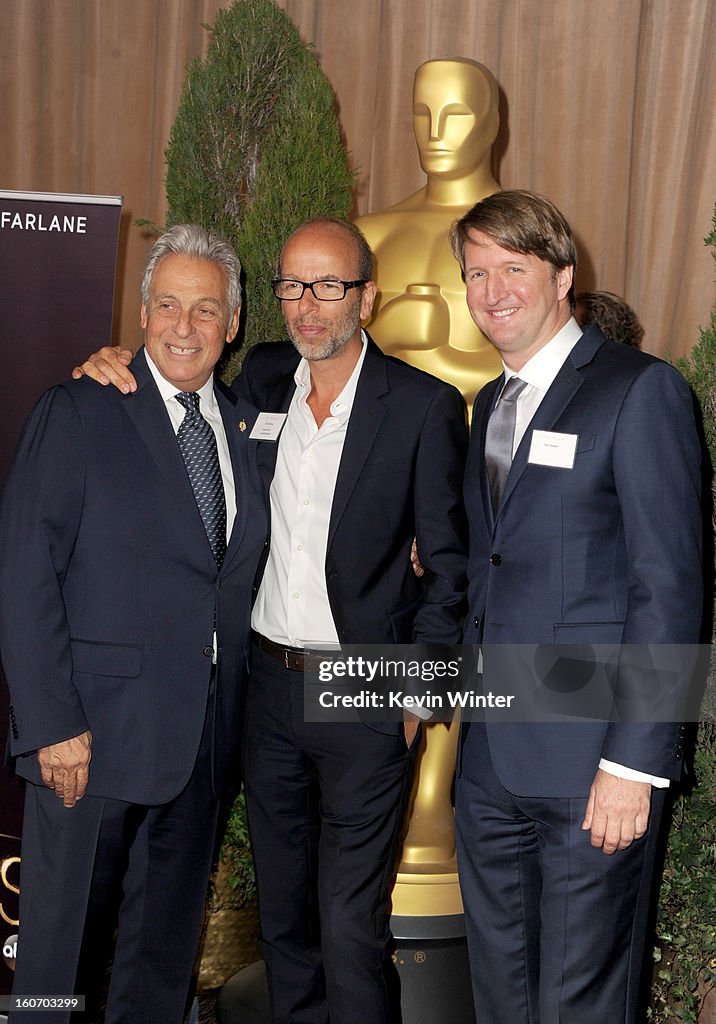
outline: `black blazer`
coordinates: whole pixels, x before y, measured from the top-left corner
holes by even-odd
[[[467,437],[464,402],[457,389],[399,360],[385,356],[370,338],[347,430],[332,506],[325,568],[328,597],[340,642],[348,644],[419,643],[454,643],[460,640],[464,605],[466,538],[462,486]],[[295,389],[294,373],[301,358],[290,342],[260,344],[250,351],[233,389],[262,411],[287,411]],[[267,491],[275,468],[277,442],[261,442],[258,458]],[[410,562],[411,543],[415,535],[426,574],[421,581],[415,577]]]

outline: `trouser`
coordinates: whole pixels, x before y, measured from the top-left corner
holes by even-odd
[[[219,808],[212,788],[209,741],[205,734],[192,775],[183,791],[170,802],[155,807],[85,795],[73,808],[65,808],[53,791],[41,786],[27,784],[22,843],[20,918],[17,959],[13,993],[23,995],[86,995],[89,1010],[70,1019],[89,1022],[96,1016],[97,990],[103,980],[103,969],[116,931],[105,1024],[180,1024],[184,1016],[202,924]],[[69,1012],[24,1011],[9,1015],[13,1024],[58,1024],[70,1020]]]
[[[361,722],[304,722],[303,673],[288,669],[272,656],[255,648],[247,702],[245,784],[250,833],[257,875],[261,948],[267,967],[274,1024],[387,1024],[395,1019],[388,904],[397,843],[410,786],[415,747],[408,751],[403,736],[376,731]]]
[[[588,794],[575,798],[519,797],[506,791],[493,768],[484,725],[473,721],[467,728],[456,792],[458,868],[465,911],[476,1013],[481,1024],[611,1024],[632,1024],[637,1011],[655,859],[667,790],[653,790],[648,833],[628,848],[608,856],[590,845],[590,832],[581,830]]]

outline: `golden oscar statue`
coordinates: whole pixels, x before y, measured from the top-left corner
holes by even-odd
[[[487,67],[471,59],[431,59],[416,71],[413,95],[413,120],[421,167],[428,177],[424,187],[388,209],[356,219],[375,254],[379,305],[367,327],[381,348],[458,386],[470,408],[478,389],[501,372],[499,356],[470,318],[460,271],[448,243],[450,225],[479,200],[499,190],[490,168],[491,149],[499,128],[498,87]],[[452,788],[459,722],[425,726],[402,853],[392,897],[392,914],[401,918],[461,915],[463,911],[457,876]]]
[[[501,371],[499,357],[469,316],[460,271],[449,246],[448,233],[451,224],[479,200],[500,190],[490,168],[491,150],[499,129],[498,90],[494,77],[485,66],[473,60],[458,58],[427,61],[416,70],[413,94],[413,124],[421,166],[428,180],[421,189],[386,210],[371,213],[356,219],[375,254],[379,298],[368,328],[381,348],[458,386],[470,408],[477,390]]]

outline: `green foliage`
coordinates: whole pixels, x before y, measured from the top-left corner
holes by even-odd
[[[237,909],[256,898],[256,888],[252,857],[250,846],[244,794],[242,789],[234,804],[230,815],[220,853],[221,860],[228,863],[230,872],[228,880],[228,884],[234,895],[234,904]]]
[[[181,101],[166,153],[167,223],[196,222],[221,234],[235,245],[245,272],[242,352],[253,343],[285,336],[280,308],[270,289],[282,243],[297,224],[315,215],[347,216],[351,209],[353,176],[349,169],[332,91],[315,58],[286,14],[271,0],[237,0],[229,8],[218,12],[205,61],[195,60],[188,67]],[[237,373],[240,355],[237,351],[223,369],[227,380]]]
[[[688,357],[679,360],[676,364],[696,395],[703,413],[705,434],[711,457],[712,465],[716,468],[716,304],[711,312],[709,326],[700,328],[700,340]],[[716,265],[716,207],[713,215],[712,230],[703,242],[712,248],[712,257]]]
[[[716,303],[712,309],[709,326],[700,328],[700,338],[698,343],[687,357],[678,361],[676,365],[685,377],[696,397],[702,414],[704,434],[710,455],[712,470],[716,468]],[[704,702],[704,714],[716,720],[716,666],[712,665]],[[712,249],[711,255],[716,266],[716,208],[715,206],[712,221],[712,229],[703,242]],[[712,475],[711,482],[712,504],[712,522],[714,535],[716,539],[716,478]],[[714,625],[716,628],[716,599],[714,605]]]
[[[649,1019],[657,1024],[678,1020],[696,1024],[703,1001],[704,992],[716,983],[716,722],[703,722],[700,727],[695,760],[696,785],[691,793],[679,795],[675,804],[658,909],[657,942],[654,957],[657,964]]]
[[[716,986],[716,719],[714,658],[713,652],[707,697],[704,703],[695,756],[696,785],[693,790],[678,797],[674,808],[658,909],[657,944],[654,954],[656,965],[649,1018],[655,1024],[677,1021],[697,1024],[705,993]],[[688,357],[676,363],[697,397],[703,416],[704,433],[710,451],[712,464],[716,467],[716,305],[708,326],[700,330],[700,340]],[[712,230],[705,240],[716,262],[716,208]],[[712,491],[716,510],[716,493]]]

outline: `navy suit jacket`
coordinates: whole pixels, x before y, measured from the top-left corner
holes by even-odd
[[[24,428],[5,490],[0,521],[0,647],[12,698],[10,747],[20,774],[39,783],[36,749],[91,730],[93,740],[87,793],[145,804],[166,803],[181,791],[191,775],[202,733],[212,666],[212,635],[216,624],[218,651],[212,731],[216,789],[236,780],[252,584],[266,532],[266,514],[255,460],[256,444],[248,439],[257,411],[216,383],[216,394],[226,430],[237,494],[237,514],[222,567],[218,573],[172,426],[141,350],[131,365],[139,387],[130,397],[85,378],[50,389],[40,400]]]
[[[692,396],[682,376],[669,364],[628,347],[606,341],[597,327],[591,324],[573,349],[539,407],[516,452],[497,513],[493,515],[484,465],[485,432],[503,377],[485,386],[476,398],[465,486],[470,535],[467,642],[486,644],[485,690],[504,688],[510,681],[489,675],[490,651],[498,652],[498,645],[697,645],[702,615],[701,447],[694,419]],[[679,778],[682,757],[679,726],[662,721],[649,726],[649,691],[641,677],[638,692],[629,692],[634,679],[621,659],[614,683],[617,701],[630,703],[631,721],[559,722],[537,726],[514,722],[486,723],[494,768],[508,791],[525,796],[573,796],[587,794],[601,757],[657,776]],[[530,464],[529,453],[534,429],[578,435],[573,469]],[[675,709],[690,681],[686,673],[673,680]],[[541,685],[536,675],[529,685]]]
[[[463,398],[455,388],[396,359],[385,356],[370,338],[350,417],[332,503],[325,568],[328,595],[339,640],[345,644],[419,643],[450,644],[460,640],[464,610],[466,528],[461,494],[467,438]],[[234,388],[261,411],[287,411],[296,387],[294,376],[300,357],[291,342],[260,344],[250,351]],[[262,442],[259,458],[267,491],[275,468],[277,443]],[[426,574],[421,581],[415,577],[410,562],[411,543],[415,535]]]

